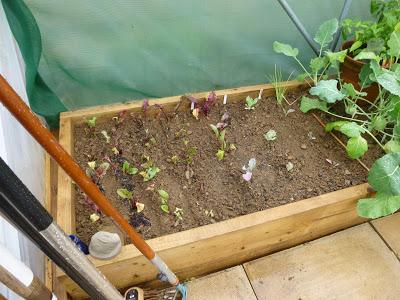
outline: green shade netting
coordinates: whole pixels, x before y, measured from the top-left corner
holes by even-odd
[[[267,81],[265,74],[272,74],[275,64],[280,66],[285,76],[298,69],[294,61],[273,52],[272,43],[276,40],[292,44],[299,49],[301,60],[306,61],[313,56],[313,52],[277,2],[273,0],[232,1],[228,0],[177,1],[145,0],[138,1],[124,0],[73,0],[65,1],[43,0],[26,0],[25,2],[37,21],[41,32],[43,46],[39,72],[44,81],[33,84],[45,83],[61,100],[68,110],[83,107],[149,97],[159,97],[261,83]],[[338,18],[344,1],[314,0],[293,1],[288,1],[312,36],[321,23],[327,19]],[[40,94],[34,93],[30,100],[36,111],[48,116],[60,110],[61,106],[48,90],[37,90]],[[359,0],[352,3],[349,17],[369,18],[369,0]],[[27,48],[26,41],[35,44],[36,39],[19,42],[21,48]],[[6,2],[21,3],[14,0],[2,0]],[[10,19],[12,27],[18,21]]]

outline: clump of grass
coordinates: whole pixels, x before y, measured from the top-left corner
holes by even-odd
[[[267,76],[268,79],[273,86],[275,90],[275,94],[277,102],[282,108],[285,114],[286,115],[294,110],[290,110],[292,109],[287,110],[284,108],[283,103],[284,101],[288,104],[290,105],[289,101],[286,98],[287,87],[282,84],[283,78],[282,73],[280,68],[278,68],[275,64],[274,73],[271,75]],[[287,82],[289,81],[292,74],[291,73],[286,81]]]

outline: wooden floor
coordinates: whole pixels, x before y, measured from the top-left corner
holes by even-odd
[[[310,300],[315,299],[400,299],[400,237],[399,233],[400,223],[400,213],[391,216],[353,227],[299,246],[282,251],[202,278],[196,279],[188,283],[188,300],[216,299],[221,300],[250,299],[267,299],[271,300],[278,299]]]

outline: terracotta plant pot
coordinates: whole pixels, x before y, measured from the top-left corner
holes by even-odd
[[[365,64],[364,62],[355,60],[350,56],[346,54],[346,57],[340,68],[341,72],[341,76],[344,82],[352,83],[357,90],[360,90],[361,88],[359,84],[359,74],[362,68]],[[379,93],[379,89],[377,84],[373,84],[366,88],[362,89],[362,91],[367,93],[366,99],[373,101],[375,100]],[[354,41],[347,41],[343,43],[341,50],[345,50],[350,48]]]

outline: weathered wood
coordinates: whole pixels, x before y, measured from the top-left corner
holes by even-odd
[[[58,167],[56,162],[47,154],[45,156],[45,207],[50,214],[54,217],[56,216],[57,206],[57,187]],[[52,291],[56,295],[58,299],[63,300],[69,300],[68,296],[64,288],[56,277],[56,266],[46,255],[45,260],[45,284],[48,289]],[[58,139],[58,130],[52,132]]]
[[[149,240],[150,244],[177,274],[181,278],[185,279],[210,273],[254,259],[276,251],[284,249],[360,223],[366,220],[358,217],[355,209],[357,200],[368,196],[368,184],[357,186],[316,197],[220,222]],[[95,264],[117,288],[124,288],[143,283],[153,281],[156,275],[156,269],[131,245],[125,245],[120,255],[109,261],[92,260]],[[73,150],[73,127],[86,119],[95,116],[101,121],[115,116],[122,111],[141,112],[143,101],[95,107],[61,114],[60,133],[60,142],[71,154]],[[58,223],[68,234],[75,231],[73,188],[70,178],[60,171],[59,176],[59,192],[57,210]],[[263,89],[263,96],[275,94],[273,85],[261,85],[216,91],[219,101],[228,94],[228,103],[243,101],[247,95],[254,97],[258,96],[260,89]],[[173,96],[149,102],[162,104],[166,110],[189,109],[190,103],[184,96]],[[70,295],[77,299],[84,297],[84,292],[58,269],[57,276],[65,286]],[[289,82],[281,84],[291,91],[304,89],[308,83]],[[203,102],[208,93],[191,94]]]
[[[60,120],[70,120],[75,124],[83,123],[86,119],[96,116],[99,122],[100,120],[116,116],[120,111],[138,112],[142,112],[143,101],[135,101],[108,105],[96,106],[68,112],[61,113]],[[228,95],[228,103],[231,102],[243,101],[246,96],[250,96],[255,97],[259,95],[259,90],[263,90],[262,96],[268,96],[275,95],[275,88],[270,84],[262,84],[260,85],[248,86],[244,87],[234,88],[215,91],[219,101],[223,99],[224,95]],[[158,103],[163,105],[166,111],[174,111],[179,103],[179,110],[184,110],[190,108],[190,101],[185,99],[185,95],[181,95],[149,100],[150,105]],[[297,81],[289,81],[280,84],[289,91],[302,90],[309,86],[308,83],[301,83]],[[203,92],[190,94],[201,101],[204,101],[210,92]],[[64,131],[60,125],[60,132]]]
[[[400,260],[400,237],[399,233],[400,225],[400,212],[392,215],[382,218],[371,221],[372,225],[385,241]]]
[[[206,300],[212,299],[225,300],[257,300],[246,274],[242,266],[238,266],[194,280],[188,283],[187,288],[187,299]]]
[[[288,250],[284,251],[244,264],[244,267],[258,299],[362,299],[398,299],[400,291],[400,263],[369,224],[363,224]]]
[[[73,187],[72,181],[70,177],[60,168],[58,170],[58,181],[57,216],[57,223],[67,234],[71,234],[75,232],[75,205]],[[73,127],[71,119],[67,118],[61,118],[60,123],[59,142],[62,146],[69,154],[73,154]]]
[[[288,248],[366,221],[358,216],[355,209],[357,200],[368,196],[368,185],[364,184],[334,192],[243,216],[177,233],[172,234],[149,240],[148,242],[180,277],[185,279],[210,273],[254,259],[276,251]],[[157,272],[152,265],[137,251],[133,245],[125,245],[120,255],[109,261],[103,261],[91,259],[109,280],[119,288],[127,287],[154,280]],[[84,293],[69,279],[61,273],[57,273],[59,278],[73,298],[79,299],[84,297]]]

